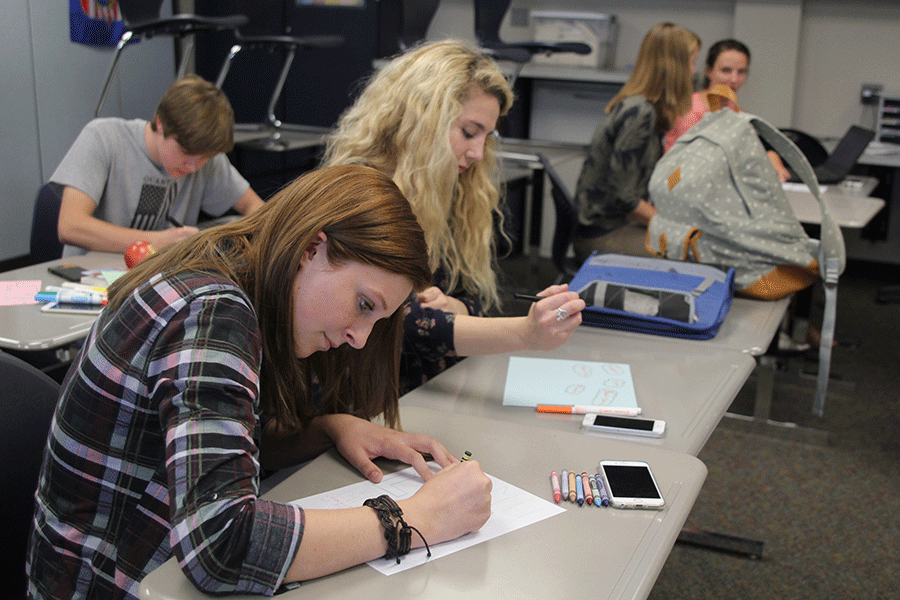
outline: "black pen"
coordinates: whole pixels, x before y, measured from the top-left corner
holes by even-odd
[[[166,215],[166,219],[169,223],[175,227],[184,227],[184,225],[175,219],[170,215]]]
[[[544,298],[535,295],[520,293],[515,293],[514,298],[517,300],[523,300],[536,302]]]

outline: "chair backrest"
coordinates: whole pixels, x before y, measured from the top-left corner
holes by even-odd
[[[563,181],[546,156],[538,154],[544,171],[551,184],[551,193],[555,210],[556,220],[551,248],[551,255],[554,264],[563,276],[570,279],[577,271],[577,265],[574,259],[568,256],[577,223],[577,211],[574,199]]]
[[[0,352],[0,395],[3,417],[0,421],[0,454],[3,462],[0,471],[0,485],[3,492],[0,496],[0,513],[4,518],[4,534],[0,539],[0,548],[5,558],[0,565],[0,577],[4,583],[4,598],[24,598],[26,589],[25,562],[35,505],[34,498],[50,425],[59,394],[59,385],[47,375],[24,361],[5,352]]]
[[[807,159],[812,167],[816,167],[824,163],[827,159],[829,154],[820,141],[813,136],[805,132],[796,129],[784,128],[778,129],[798,147]]]
[[[123,21],[126,25],[154,20],[160,18],[161,8],[163,0],[118,0],[118,5]]]
[[[427,37],[428,30],[439,5],[439,0],[401,0],[401,28],[399,36],[399,50],[406,50]]]
[[[30,241],[30,250],[31,260],[35,263],[48,261],[61,258],[64,246],[58,236],[58,223],[61,201],[61,191],[58,185],[53,183],[47,183],[40,188],[37,194],[34,207]]]
[[[475,31],[476,39],[480,45],[485,46],[502,43],[499,34],[500,28],[504,17],[512,0],[474,0],[474,11]]]

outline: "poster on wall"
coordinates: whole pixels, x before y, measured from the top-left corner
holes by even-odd
[[[70,14],[70,38],[72,42],[98,46],[116,46],[125,28],[118,6],[118,0],[69,0]]]

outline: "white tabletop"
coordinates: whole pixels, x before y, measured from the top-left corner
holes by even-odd
[[[863,228],[880,211],[885,204],[884,200],[867,196],[877,184],[877,179],[870,177],[851,176],[838,184],[829,184],[821,195],[823,201],[839,226],[849,228]],[[818,203],[810,192],[789,188],[784,191],[799,221],[803,223],[816,224],[821,223],[821,211]]]
[[[665,420],[667,425],[664,437],[656,438],[583,432],[580,427],[583,416],[537,413],[535,408],[502,405],[510,354],[468,358],[401,398],[401,406],[425,406],[459,414],[475,415],[520,424],[571,432],[592,439],[603,436],[697,455],[754,368],[755,360],[746,353],[695,343],[686,345],[685,340],[645,335],[619,336],[610,330],[583,326],[578,329],[566,344],[551,352],[517,352],[516,356],[629,364],[638,402],[644,418]]]
[[[318,600],[362,598],[369,600],[396,600],[400,598],[490,600],[505,598],[577,598],[646,599],[693,505],[706,476],[706,467],[693,456],[644,445],[539,428],[418,407],[405,407],[400,411],[405,430],[434,435],[456,454],[470,449],[487,473],[538,496],[551,500],[550,471],[567,468],[592,472],[600,459],[645,460],[650,464],[667,504],[662,511],[624,510],[565,504],[566,512],[389,577],[365,565],[305,583],[279,597],[286,600],[314,598]],[[305,466],[265,496],[286,502],[363,480],[360,475],[332,450]],[[143,579],[138,596],[144,600],[207,600],[182,574],[173,558]]]
[[[30,305],[0,306],[0,348],[27,350],[52,349],[61,347],[85,337],[96,319],[96,315],[87,316],[66,314],[50,314],[41,312],[42,303]],[[123,255],[115,253],[90,252],[85,255],[59,259],[22,268],[0,274],[1,280],[41,280],[41,289],[48,285],[60,285],[65,281],[61,278],[48,272],[48,267],[63,264],[75,264],[89,270],[96,269],[125,269]]]

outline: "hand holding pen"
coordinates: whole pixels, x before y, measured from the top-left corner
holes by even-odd
[[[517,294],[515,298],[530,300],[534,302],[529,311],[527,318],[527,329],[526,338],[529,342],[528,347],[535,350],[553,350],[567,341],[570,336],[581,322],[581,312],[585,306],[585,302],[574,292],[568,290],[568,285],[552,285],[536,295],[527,295]]]

